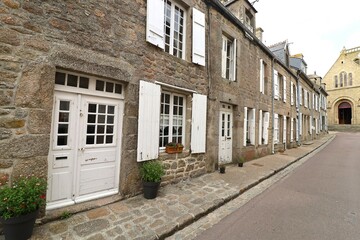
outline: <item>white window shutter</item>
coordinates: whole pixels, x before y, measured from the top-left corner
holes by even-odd
[[[273,75],[274,79],[274,99],[278,99],[279,97],[279,84],[278,73],[275,69],[274,71],[274,77]]]
[[[287,121],[286,116],[283,116],[283,143],[286,143],[287,127]]]
[[[233,56],[234,60],[233,58],[232,74],[232,78],[230,80],[236,81],[236,67],[237,51],[237,43],[236,39],[234,39],[233,44]]]
[[[299,141],[299,124],[298,126],[299,122],[296,118],[295,120],[296,132],[296,141]]]
[[[290,142],[293,142],[294,138],[294,118],[291,118],[290,125]]]
[[[286,78],[287,77],[283,76],[283,102],[286,102],[287,93],[286,90],[287,90],[286,83]]]
[[[247,142],[246,144],[247,136],[246,137],[247,130],[247,117],[248,119],[247,112],[247,107],[244,107],[244,131],[243,135],[244,137],[244,141],[243,145],[246,146]]]
[[[317,135],[318,133],[318,120],[319,119],[315,118],[315,131]]]
[[[262,110],[259,110],[259,131],[258,140],[259,138],[258,143],[258,145],[261,145],[262,143],[262,138],[263,134],[262,130],[263,126],[263,117]]]
[[[303,87],[299,86],[299,104],[302,105],[302,88]]]
[[[294,105],[294,90],[293,92],[294,88],[293,90],[293,84],[291,80],[290,82],[290,97],[291,105]]]
[[[265,144],[268,144],[268,134],[269,122],[269,118],[270,114],[269,112],[265,112],[264,115],[264,121],[263,136],[265,140]]]
[[[313,126],[312,121],[313,123],[313,119],[311,116],[309,119],[309,126],[310,134],[312,134],[313,130]]]
[[[308,107],[308,101],[307,94],[308,96],[307,91],[307,90],[304,90],[304,106],[307,107]]]
[[[295,98],[294,102],[297,107],[298,105],[298,95],[296,83],[295,85],[294,83],[295,87],[295,93],[294,94]]]
[[[264,93],[264,72],[263,59],[260,59],[260,92],[263,93]]]
[[[158,158],[159,144],[160,103],[161,91],[160,86],[155,84],[144,81],[140,81],[139,98],[139,104],[138,127],[138,132],[137,161],[144,161]]]
[[[255,119],[256,111],[255,109],[251,109],[250,114],[251,115],[250,120],[250,140],[251,144],[255,145]]]
[[[228,42],[226,37],[224,36],[222,36],[222,61],[221,70],[221,74],[223,78],[226,78],[226,61],[227,53],[226,55],[227,46]]]
[[[303,122],[302,113],[300,113],[299,120],[299,126],[300,130],[299,128],[300,134],[301,136],[302,134],[302,126]]]
[[[200,64],[198,65],[205,66],[205,14],[194,8],[193,9],[193,16],[192,47],[193,47],[192,58],[193,63]]]
[[[312,109],[316,109],[315,106],[315,93],[313,93],[312,102]]]
[[[205,152],[206,144],[206,131],[207,109],[207,96],[205,95],[195,94],[194,92],[192,102],[192,120],[191,143],[191,152],[194,153],[203,153]]]
[[[146,41],[147,41],[157,46],[162,49],[164,49],[165,44],[164,39],[164,1],[162,0],[147,0],[147,15],[146,28],[147,26],[146,33]]]
[[[274,143],[278,143],[278,122],[279,124],[278,118],[278,114],[274,114],[274,135],[273,137]]]

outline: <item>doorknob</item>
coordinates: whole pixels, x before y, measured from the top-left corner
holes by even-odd
[[[86,149],[83,147],[78,149],[81,151],[84,151]]]

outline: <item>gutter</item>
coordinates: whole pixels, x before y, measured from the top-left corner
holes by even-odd
[[[271,102],[272,120],[272,139],[271,150],[271,154],[273,154],[275,153],[274,133],[275,133],[274,130],[274,93],[275,89],[274,88],[274,66],[276,59],[277,58],[272,58],[271,64],[272,74],[271,78],[272,90]]]

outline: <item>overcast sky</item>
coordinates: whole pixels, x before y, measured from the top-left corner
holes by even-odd
[[[253,5],[258,11],[256,16],[257,26],[264,30],[263,37],[264,44],[268,46],[287,39],[291,43],[290,47],[290,54],[302,53],[308,66],[308,74],[312,74],[315,70],[318,75],[323,77],[337,59],[341,50],[344,46],[348,49],[360,46],[360,0],[344,0],[340,1],[320,0],[304,0],[300,1],[288,0],[260,0]],[[248,0],[252,3],[255,0]]]

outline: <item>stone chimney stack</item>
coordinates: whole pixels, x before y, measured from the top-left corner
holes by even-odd
[[[256,31],[255,34],[258,39],[262,42],[263,42],[263,32],[264,32],[262,28],[258,27],[257,29],[256,27]]]

